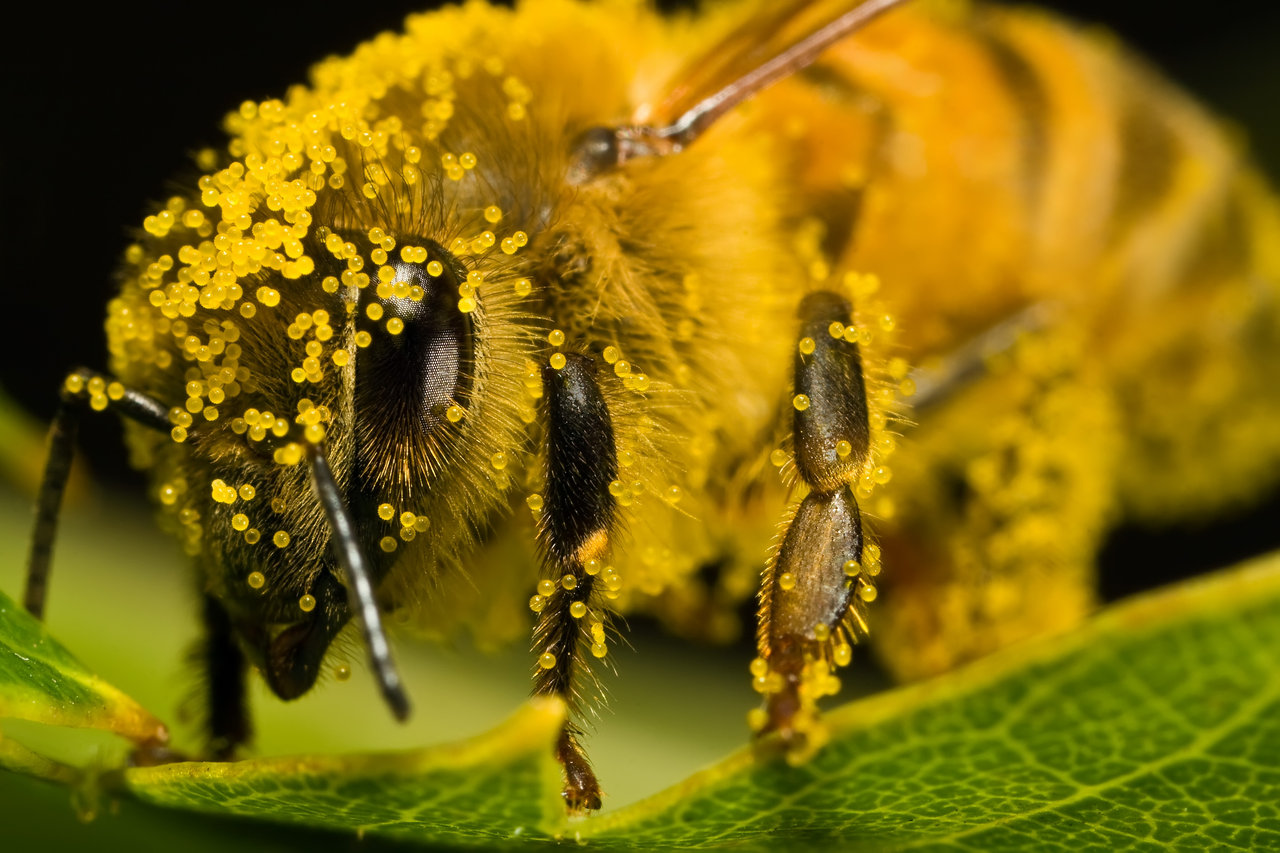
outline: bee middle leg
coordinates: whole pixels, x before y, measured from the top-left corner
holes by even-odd
[[[616,522],[616,502],[608,487],[617,477],[617,455],[610,412],[596,380],[596,362],[588,356],[567,353],[562,367],[547,366],[543,369],[545,434],[545,484],[538,534],[544,573],[534,605],[540,614],[534,637],[535,650],[540,652],[535,670],[533,694],[558,696],[566,700],[572,716],[581,710],[580,685],[588,675],[587,656],[604,657],[605,615],[600,594],[611,578],[605,564]],[[565,772],[565,802],[572,812],[598,809],[602,800],[599,784],[579,741],[581,732],[572,718],[564,726],[555,748]]]
[[[837,322],[842,329],[851,322],[852,304],[842,296],[828,290],[808,294],[799,304],[800,342],[794,365],[793,435],[795,467],[808,491],[787,523],[782,542],[767,566],[760,594],[758,642],[759,657],[752,665],[757,687],[766,697],[765,715],[760,720],[760,733],[777,731],[790,749],[814,747],[816,700],[838,689],[832,666],[846,663],[851,652],[848,640],[865,631],[863,589],[871,586],[861,571],[864,547],[861,512],[854,492],[869,456],[870,434],[867,398],[859,345],[831,332]]]

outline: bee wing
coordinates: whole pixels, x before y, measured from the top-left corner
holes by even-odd
[[[659,103],[643,107],[636,119],[646,128],[645,136],[666,140],[673,151],[681,149],[717,118],[754,93],[814,62],[824,49],[906,0],[772,0],[760,4],[759,10],[683,68]]]

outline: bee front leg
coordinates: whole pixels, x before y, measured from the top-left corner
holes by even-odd
[[[203,635],[188,656],[189,663],[198,670],[201,680],[190,699],[192,711],[198,715],[200,729],[207,739],[201,758],[216,761],[232,761],[240,747],[249,742],[252,736],[252,725],[248,706],[247,683],[248,661],[235,639],[231,617],[215,597],[205,594],[202,598]],[[133,766],[151,766],[197,759],[159,744],[146,744],[135,750],[129,758]]]
[[[764,713],[757,722],[760,733],[777,732],[793,752],[816,747],[816,699],[837,691],[838,681],[832,673],[835,665],[847,663],[851,651],[847,640],[865,632],[863,588],[870,584],[860,572],[864,547],[861,514],[854,492],[869,455],[870,433],[864,376],[858,344],[828,332],[835,322],[842,328],[851,321],[852,305],[842,296],[825,290],[806,295],[798,310],[802,344],[795,359],[793,431],[796,469],[808,492],[788,520],[782,542],[767,566],[760,596],[758,643],[759,657],[752,665],[757,687],[766,697]]]
[[[166,408],[156,400],[82,367],[74,371],[67,377],[60,392],[59,404],[49,431],[49,451],[38,494],[34,527],[28,561],[24,605],[32,615],[42,619],[61,504],[70,472],[79,425],[85,406],[97,411],[109,408],[123,416],[154,429],[167,431],[171,428]]]
[[[208,738],[208,754],[214,761],[232,760],[238,748],[250,740],[252,733],[248,704],[246,679],[248,668],[246,658],[234,638],[231,620],[222,605],[213,597],[204,595],[203,602],[204,639],[198,650],[200,668],[207,678],[205,704],[208,714],[204,728]]]
[[[34,525],[27,565],[24,606],[36,619],[42,619],[46,601],[54,545],[62,500],[70,473],[80,422],[86,406],[95,411],[110,409],[122,416],[153,429],[167,432],[171,426],[166,408],[156,400],[93,371],[81,368],[69,374],[60,390],[59,403],[49,430],[47,459],[38,492]],[[162,740],[140,745],[134,755],[135,762],[146,764],[173,760],[179,756],[167,749]]]
[[[596,379],[596,362],[586,355],[564,354],[564,364],[544,367],[545,483],[538,533],[544,572],[534,607],[541,613],[534,635],[535,651],[540,651],[534,675],[534,694],[561,696],[575,716],[580,710],[579,684],[588,674],[585,655],[604,656],[605,613],[598,593],[609,579],[603,568],[616,524],[616,504],[608,485],[617,478],[617,456],[611,416]],[[570,718],[560,736],[555,750],[565,772],[564,798],[573,813],[600,808],[600,787],[579,741],[581,731]]]

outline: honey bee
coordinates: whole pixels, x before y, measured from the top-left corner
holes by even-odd
[[[64,385],[39,502],[26,601],[39,614],[76,424],[85,407],[122,415],[134,463],[148,472],[162,520],[193,558],[203,608],[209,754],[229,758],[251,736],[244,681],[253,668],[283,700],[306,694],[338,638],[358,631],[392,714],[410,713],[383,620],[435,628],[465,618],[502,632],[514,601],[534,612],[534,693],[565,698],[573,712],[556,745],[569,810],[598,809],[602,792],[581,743],[580,720],[615,638],[611,613],[649,610],[689,634],[714,625],[725,605],[759,590],[758,655],[748,668],[763,701],[749,721],[799,758],[822,743],[817,701],[835,691],[884,586],[881,655],[906,677],[945,668],[1010,641],[1077,621],[1091,606],[1089,576],[1101,535],[1118,514],[1191,515],[1252,496],[1273,481],[1280,440],[1275,431],[1280,217],[1271,194],[1208,116],[1128,55],[1041,12],[949,3],[866,0],[730,4],[693,18],[666,19],[635,3],[528,0],[512,11],[477,3],[431,12],[314,69],[311,83],[277,100],[247,101],[227,119],[228,146],[196,155],[202,175],[147,216],[108,309],[109,373],[75,370]],[[527,559],[509,560],[511,539],[527,544]],[[694,582],[715,566],[714,588]]]

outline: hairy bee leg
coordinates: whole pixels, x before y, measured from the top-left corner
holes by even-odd
[[[538,533],[545,568],[539,594],[546,593],[535,633],[535,650],[541,650],[534,677],[534,695],[555,695],[565,699],[573,713],[579,710],[577,684],[585,674],[585,654],[603,648],[603,616],[598,603],[597,577],[609,548],[616,517],[616,504],[608,486],[617,478],[617,461],[612,419],[596,379],[596,361],[584,355],[567,354],[560,370],[548,365],[543,373],[545,408],[545,492]],[[600,808],[601,789],[579,742],[580,730],[570,719],[557,742],[556,754],[565,771],[564,797],[571,812]]]
[[[766,620],[762,621],[761,654],[779,681],[768,695],[765,731],[778,731],[787,742],[802,734],[814,701],[828,690],[807,671],[818,661],[830,662],[832,643],[855,603],[859,581],[847,573],[845,565],[860,565],[863,545],[860,511],[851,489],[845,485],[831,493],[811,492],[798,506],[762,590],[761,598],[768,610]]]
[[[209,757],[219,761],[231,760],[240,746],[248,742],[252,736],[252,728],[248,707],[247,682],[248,662],[234,638],[231,620],[222,605],[212,596],[204,595],[202,615],[206,634],[198,651],[199,663],[207,677],[207,710],[206,729]]]
[[[48,454],[37,499],[35,524],[28,558],[24,605],[32,615],[42,619],[60,508],[70,472],[79,425],[86,404],[96,410],[110,408],[123,416],[154,429],[166,431],[170,429],[167,409],[157,401],[141,393],[125,388],[92,371],[82,368],[71,372],[60,391],[59,404],[50,427]]]
[[[397,719],[403,721],[409,717],[410,704],[392,654],[383,626],[375,595],[371,572],[358,540],[355,523],[343,501],[341,493],[329,467],[323,448],[313,445],[309,448],[313,485],[327,516],[335,557],[344,574],[350,609],[359,619],[370,661],[384,698]]]
[[[842,625],[864,631],[860,607],[858,570],[863,556],[862,516],[850,484],[856,484],[868,457],[870,438],[867,398],[858,344],[828,332],[833,323],[849,324],[852,313],[851,302],[834,292],[818,291],[804,297],[798,311],[802,341],[794,365],[795,402],[793,428],[796,469],[809,490],[788,523],[782,543],[767,568],[760,596],[758,645],[767,670],[758,673],[766,698],[766,716],[761,732],[777,731],[790,745],[804,742],[818,697],[832,691],[830,669]]]

